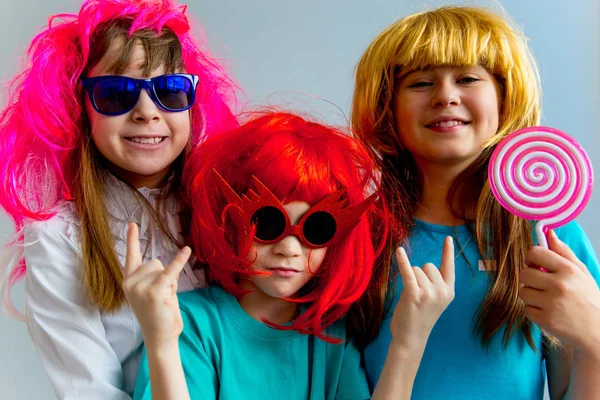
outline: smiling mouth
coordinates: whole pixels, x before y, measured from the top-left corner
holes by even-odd
[[[132,142],[140,144],[156,144],[160,143],[166,139],[166,137],[126,137],[125,139]]]
[[[426,125],[424,125],[428,128],[436,128],[434,127],[448,128],[460,125],[466,125],[470,123],[468,122],[456,120],[451,120],[453,121],[444,121]]]

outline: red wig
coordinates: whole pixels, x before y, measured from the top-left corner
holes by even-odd
[[[295,115],[279,112],[259,113],[237,129],[210,138],[194,151],[184,172],[184,184],[192,211],[191,240],[196,256],[208,264],[210,279],[238,298],[246,292],[239,286],[243,278],[253,274],[248,256],[250,248],[239,244],[248,241],[235,236],[237,228],[232,220],[226,217],[227,200],[219,188],[213,169],[217,171],[238,195],[242,195],[253,189],[252,176],[257,178],[284,204],[294,201],[304,201],[312,206],[330,194],[340,189],[347,188],[346,199],[350,205],[357,205],[377,189],[376,167],[367,150],[344,131],[309,121]],[[386,237],[373,231],[374,227],[387,230],[387,219],[380,207],[370,206],[354,229],[341,240],[329,246],[323,263],[314,276],[291,301],[305,303],[304,311],[289,327],[276,326],[281,329],[292,329],[305,334],[314,334],[325,341],[338,341],[323,334],[323,330],[346,314],[351,304],[358,300],[367,288],[375,260],[382,245],[373,239]]]

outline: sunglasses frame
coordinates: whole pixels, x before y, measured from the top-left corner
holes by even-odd
[[[94,109],[100,114],[108,116],[116,116],[125,114],[132,110],[139,100],[139,96],[142,89],[146,90],[153,101],[158,107],[166,111],[173,112],[179,112],[187,110],[193,106],[196,94],[196,90],[199,80],[197,75],[181,73],[165,74],[151,78],[139,79],[118,75],[106,75],[89,78],[81,78],[82,84]],[[130,107],[118,112],[105,112],[99,109],[94,99],[93,90],[96,83],[101,81],[116,78],[133,81],[136,89],[136,99],[132,103]],[[182,77],[190,80],[192,87],[192,93],[187,107],[174,109],[167,107],[162,104],[155,91],[154,86],[154,82],[169,76],[178,77]]]
[[[285,227],[281,234],[276,238],[268,240],[262,239],[254,235],[253,240],[262,244],[271,244],[276,243],[291,235],[296,236],[304,246],[314,249],[319,248],[326,247],[335,241],[338,230],[336,217],[332,213],[325,209],[318,203],[305,212],[299,222],[295,225],[292,224],[287,212],[281,203],[277,204],[264,205],[259,208],[251,215],[249,225],[253,224],[254,215],[260,210],[268,207],[277,209],[285,217]],[[324,212],[331,216],[335,223],[335,231],[333,236],[327,241],[321,244],[316,244],[309,241],[306,237],[304,231],[304,227],[306,220],[317,212]],[[334,192],[331,196],[340,197],[344,190]]]
[[[247,232],[252,229],[252,218],[257,211],[265,207],[272,207],[280,210],[286,218],[286,226],[283,233],[273,240],[265,240],[253,237],[256,242],[267,244],[275,243],[290,235],[295,235],[301,242],[305,246],[312,249],[327,247],[344,237],[360,222],[362,216],[375,201],[377,196],[376,192],[356,205],[349,205],[345,197],[347,190],[342,188],[330,194],[309,209],[302,217],[297,225],[292,225],[286,210],[280,200],[256,177],[251,176],[257,191],[250,190],[240,197],[214,168],[213,171],[218,184],[227,201],[229,206],[234,206],[241,212],[238,216]],[[303,230],[305,220],[317,212],[326,212],[332,216],[336,224],[336,229],[332,238],[323,244],[316,245],[306,241]]]

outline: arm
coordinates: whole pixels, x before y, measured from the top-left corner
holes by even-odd
[[[190,247],[184,247],[170,264],[165,267],[156,259],[142,265],[142,256],[140,248],[138,228],[135,223],[130,223],[127,238],[127,253],[124,271],[123,288],[126,296],[140,324],[144,338],[152,391],[154,398],[165,400],[173,399],[178,400],[190,399],[179,351],[178,339],[183,327],[177,296],[177,279],[191,253]]]
[[[64,229],[51,225],[51,221],[34,224],[26,229],[24,254],[27,267],[27,273],[25,279],[25,301],[28,330],[41,361],[43,367],[59,399],[99,398],[108,399],[130,399],[129,395],[123,391],[123,371],[119,360],[106,337],[99,310],[89,306],[82,282],[79,249],[67,236]]]
[[[448,236],[444,242],[441,265],[439,270],[432,264],[425,264],[423,268],[411,267],[404,249],[398,249],[396,253],[399,269],[404,287],[400,299],[396,305],[390,327],[392,335],[392,339],[380,378],[375,388],[372,400],[389,399],[410,399],[414,382],[425,348],[427,340],[435,324],[445,309],[454,298],[454,249],[452,239]]]
[[[183,310],[181,310],[184,327],[178,341],[179,353],[177,357],[181,355],[179,367],[184,371],[188,392],[180,393],[183,399],[191,397],[195,400],[217,400],[219,393],[219,386],[218,375],[207,351],[199,334],[199,326],[195,319]],[[142,359],[134,393],[134,400],[164,399],[157,395],[153,397],[155,384],[151,384],[150,372],[149,359],[146,348],[143,353]],[[165,379],[165,375],[156,379]],[[163,387],[156,390],[164,391]],[[207,327],[202,324],[203,329]]]
[[[598,398],[597,386],[593,383],[598,380],[598,373],[600,370],[600,355],[587,352],[583,352],[575,353],[570,346],[565,346],[561,347],[554,347],[548,350],[546,359],[548,376],[550,399],[594,399]]]
[[[526,260],[527,267],[520,273],[520,280],[525,286],[521,288],[519,295],[525,304],[525,312],[528,318],[550,334],[558,338],[564,346],[549,349],[547,360],[549,390],[553,399],[567,398],[572,399],[596,399],[600,397],[600,383],[597,379],[600,374],[600,310],[600,290],[591,272],[597,273],[598,267],[596,258],[583,254],[582,258],[588,265],[584,264],[566,244],[559,239],[553,231],[548,234],[548,250],[537,246],[529,251]],[[547,272],[540,271],[542,266]]]

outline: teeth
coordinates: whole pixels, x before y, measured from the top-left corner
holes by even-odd
[[[463,125],[464,123],[465,122],[454,120],[450,121],[446,121],[437,123],[431,125],[431,127],[441,127],[445,128],[452,127],[458,125]]]
[[[159,143],[163,141],[164,137],[145,138],[135,137],[131,137],[127,139],[136,143],[145,144],[155,144]]]

